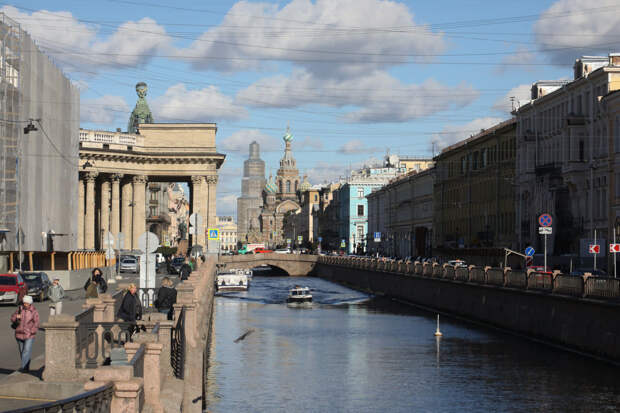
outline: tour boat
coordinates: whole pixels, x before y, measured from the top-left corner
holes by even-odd
[[[312,296],[308,287],[295,286],[295,287],[289,290],[289,294],[287,298],[287,304],[297,305],[299,304],[312,305]]]
[[[249,287],[249,278],[246,272],[248,270],[238,270],[230,270],[219,273],[216,276],[216,289],[218,292],[235,291],[247,291]]]

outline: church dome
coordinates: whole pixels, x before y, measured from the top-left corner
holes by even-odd
[[[269,180],[265,186],[265,192],[268,194],[276,194],[277,190],[277,187],[274,181],[272,176],[270,176]]]
[[[290,132],[290,128],[288,126],[285,135],[283,136],[283,140],[288,143],[289,141],[290,143],[293,139],[293,135]]]
[[[303,192],[308,191],[310,188],[311,190],[311,184],[308,182],[307,177],[308,176],[304,176],[303,181],[300,186],[300,191]]]

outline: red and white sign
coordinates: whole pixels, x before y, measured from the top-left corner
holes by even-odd
[[[589,247],[589,253],[594,254],[599,254],[600,252],[600,245],[596,244],[590,244]]]
[[[613,243],[609,245],[609,249],[610,253],[620,253],[620,244],[615,244]]]

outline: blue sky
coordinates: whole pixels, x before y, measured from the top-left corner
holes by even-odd
[[[421,157],[509,117],[511,95],[518,100],[528,99],[530,84],[536,80],[570,78],[575,57],[609,53],[620,38],[620,2],[607,0],[592,3],[576,0],[506,2],[463,0],[456,1],[298,0],[277,2],[102,0],[90,3],[82,0],[48,1],[24,0],[17,3],[1,2],[2,10],[18,21],[81,89],[81,127],[103,129],[125,128],[136,99],[134,85],[141,80],[149,85],[148,101],[157,122],[214,122],[218,124],[217,147],[228,157],[221,171],[218,193],[218,215],[235,214],[235,199],[240,190],[241,167],[251,140],[260,141],[267,170],[275,173],[283,148],[282,136],[288,123],[295,138],[294,148],[299,168],[313,184],[325,182],[389,152]]]

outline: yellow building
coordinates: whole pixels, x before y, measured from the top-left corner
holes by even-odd
[[[217,216],[217,228],[219,229],[220,237],[220,247],[221,251],[237,251],[237,225],[234,221],[233,216]]]
[[[434,246],[450,248],[494,247],[515,247],[515,197],[514,182],[516,151],[516,119],[509,119],[464,140],[444,149],[435,158],[436,177],[434,187]]]

